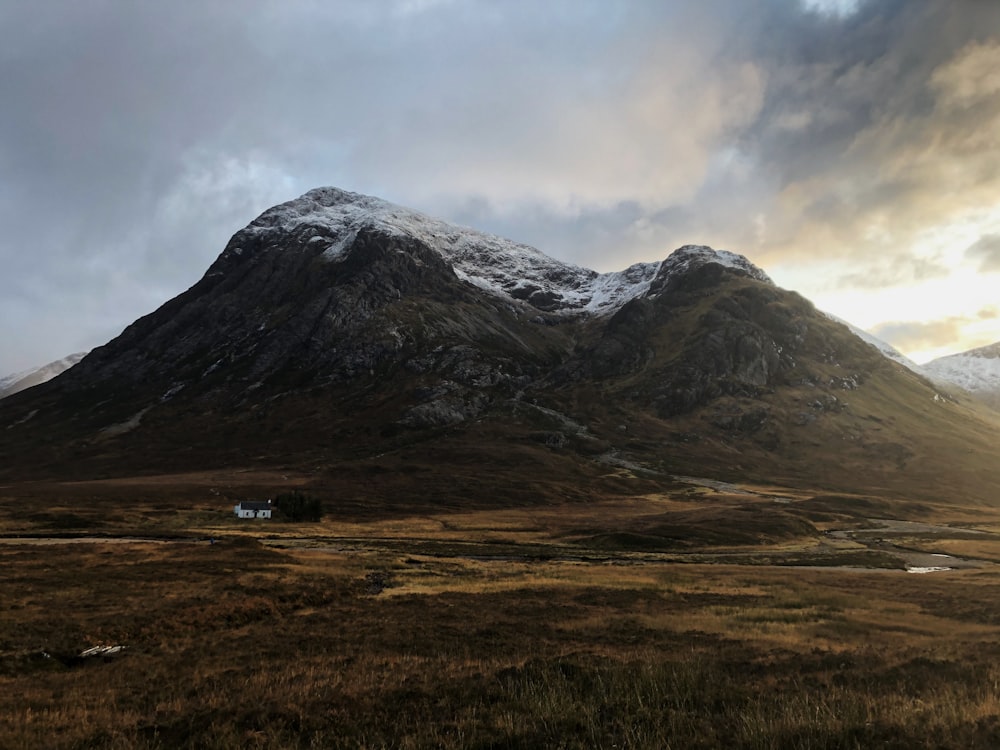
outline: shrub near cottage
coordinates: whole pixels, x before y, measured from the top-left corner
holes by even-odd
[[[323,514],[322,505],[319,499],[296,490],[278,495],[274,500],[272,504],[280,513],[283,518],[290,521],[320,521]]]

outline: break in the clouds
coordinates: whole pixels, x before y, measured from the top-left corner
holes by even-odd
[[[778,279],[842,317],[869,328],[898,319],[933,326],[958,349],[1000,328],[976,317],[996,296],[975,274],[998,263],[990,237],[1000,236],[1000,4],[981,0],[727,0],[506,2],[249,0],[239,3],[157,3],[0,0],[0,223],[0,321],[0,373],[14,371],[102,343],[132,321],[196,281],[234,232],[270,205],[324,184],[365,192],[536,245],[548,254],[605,271],[660,258],[682,243],[699,242],[744,252]],[[918,340],[888,329],[896,346]]]

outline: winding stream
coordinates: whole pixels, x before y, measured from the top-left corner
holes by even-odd
[[[903,559],[908,573],[923,574],[960,569],[979,568],[994,564],[989,561],[955,556],[936,552],[926,552],[898,546],[892,539],[926,536],[942,539],[956,539],[989,538],[991,534],[979,530],[892,519],[880,519],[872,518],[867,520],[874,525],[866,528],[833,530],[825,533],[831,538],[856,542],[874,550],[886,552]]]

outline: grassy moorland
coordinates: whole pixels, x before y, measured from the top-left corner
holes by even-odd
[[[202,490],[200,501],[172,500],[166,484],[0,488],[0,748],[382,748],[618,747],[623,748],[986,748],[1000,746],[1000,566],[1000,514],[921,506],[916,523],[871,532],[865,517],[903,518],[905,506],[875,498],[829,498],[762,488],[755,496],[692,485],[669,495],[627,498],[587,506],[528,508],[372,518],[356,513],[329,514],[320,524],[241,523],[230,517],[229,499]],[[907,553],[962,555],[969,567],[924,575],[906,574]],[[80,658],[89,646],[125,646],[117,656]]]

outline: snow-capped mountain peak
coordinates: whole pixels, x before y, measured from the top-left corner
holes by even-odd
[[[769,276],[761,269],[748,260],[745,256],[725,250],[716,250],[710,247],[701,245],[685,245],[675,251],[664,261],[660,270],[661,274],[668,275],[682,274],[694,268],[707,264],[715,264],[735,270],[764,283],[773,284]]]
[[[768,276],[742,256],[697,245],[685,245],[660,263],[639,263],[617,272],[601,273],[552,258],[531,246],[443,221],[381,199],[329,187],[313,189],[299,198],[271,208],[234,237],[223,257],[243,255],[241,236],[278,231],[301,236],[310,245],[323,245],[323,258],[334,263],[346,258],[359,231],[370,228],[393,235],[415,237],[440,254],[452,267],[457,277],[495,295],[525,302],[542,311],[567,314],[580,313],[598,315],[612,313],[628,301],[649,291],[654,279],[683,273],[704,263],[716,263],[770,284]]]

